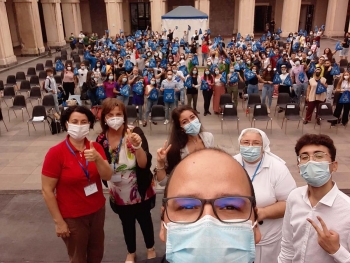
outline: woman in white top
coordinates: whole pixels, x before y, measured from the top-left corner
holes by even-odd
[[[175,108],[172,112],[172,117],[173,123],[168,146],[167,140],[163,147],[157,150],[157,164],[154,173],[155,177],[160,185],[164,186],[168,180],[168,176],[179,162],[189,154],[205,148],[209,148],[214,146],[214,139],[212,134],[208,132],[204,132],[196,111],[189,106],[186,105]]]
[[[296,186],[295,182],[283,160],[270,152],[270,142],[266,134],[261,130],[253,128],[249,128],[242,131],[238,139],[238,143],[240,146],[240,153],[233,157],[244,167],[252,181],[256,198],[259,227],[262,237],[261,241],[256,246],[256,256],[255,263],[277,263],[277,258],[279,254],[281,241],[283,217],[285,212],[287,198],[289,194]]]
[[[342,94],[341,95],[337,97],[339,98],[337,102],[335,110],[333,115],[338,118],[338,122],[339,124],[341,120],[343,126],[347,125],[349,116],[350,104],[350,103],[339,103],[339,101],[341,97],[345,91],[350,91],[350,84],[349,79],[350,73],[348,72],[344,72],[339,81],[336,88],[336,92],[340,92]],[[343,109],[342,119],[340,120],[340,116]],[[336,123],[332,123],[333,126]]]

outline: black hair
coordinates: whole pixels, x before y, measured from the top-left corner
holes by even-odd
[[[61,127],[63,131],[67,131],[66,127],[66,123],[67,123],[70,117],[73,112],[77,112],[86,115],[90,124],[90,129],[94,129],[93,128],[95,121],[95,117],[91,111],[87,108],[83,106],[79,106],[71,106],[62,112],[60,120]]]

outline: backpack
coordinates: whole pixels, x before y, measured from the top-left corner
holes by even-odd
[[[45,85],[46,79],[44,82],[43,80],[42,90],[46,92],[47,94],[48,92],[48,90],[46,90]],[[47,79],[49,80],[49,88],[50,88],[51,81],[50,80],[51,79]]]
[[[47,121],[49,125],[50,130],[52,134],[52,135],[57,134],[61,132],[61,127],[60,122],[55,119],[51,118],[53,117],[47,116]]]

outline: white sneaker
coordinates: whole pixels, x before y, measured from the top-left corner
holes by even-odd
[[[140,119],[139,121],[139,125],[143,125],[143,123]]]
[[[164,123],[164,125],[167,125],[169,122],[169,120],[165,120]]]
[[[267,108],[267,113],[270,114],[270,108]]]

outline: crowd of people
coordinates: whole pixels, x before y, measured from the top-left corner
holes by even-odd
[[[291,33],[283,46],[278,41],[280,31],[265,36],[260,40],[251,37],[234,36],[227,45],[221,37],[211,39],[209,31],[196,31],[189,43],[189,33],[185,31],[182,39],[173,38],[174,28],[166,32],[139,31],[133,36],[118,35],[114,38],[104,37],[86,45],[85,58],[77,74],[69,63],[64,71],[68,85],[63,84],[63,90],[69,94],[76,77],[82,92],[89,96],[92,106],[101,104],[100,126],[102,131],[93,143],[86,138],[95,121],[95,115],[85,106],[72,106],[63,111],[60,118],[61,127],[69,133],[63,141],[49,150],[43,163],[42,174],[43,195],[55,224],[57,236],[63,239],[71,262],[102,262],[104,249],[105,200],[102,189],[103,184],[108,188],[110,208],[120,217],[127,250],[126,263],[136,262],[136,220],[139,224],[145,241],[148,262],[178,263],[183,262],[297,263],[308,262],[350,262],[349,221],[346,215],[350,206],[350,198],[340,191],[333,179],[333,173],[337,171],[336,150],[331,137],[321,134],[305,134],[297,141],[295,149],[300,175],[306,182],[306,186],[298,188],[284,160],[271,152],[269,139],[263,131],[253,128],[244,129],[238,138],[239,154],[232,156],[214,147],[214,135],[203,128],[197,106],[198,92],[202,90],[204,101],[204,116],[210,114],[211,101],[214,114],[220,114],[220,95],[228,92],[237,108],[238,97],[260,92],[257,83],[263,83],[263,102],[271,106],[273,93],[288,93],[292,102],[300,105],[302,93],[308,105],[305,124],[311,120],[312,113],[319,103],[333,98],[333,80],[338,79],[335,91],[347,94],[349,73],[335,71],[334,53],[328,48],[321,54],[319,47],[323,31]],[[169,138],[157,152],[150,153],[147,139],[141,128],[129,126],[126,106],[130,103],[138,106],[139,124],[146,127],[151,108],[158,103],[164,103],[166,122],[172,124]],[[157,258],[151,210],[155,207],[155,186],[156,182],[165,187],[160,214],[162,221],[160,237],[166,244],[165,255]],[[341,94],[335,113],[343,124],[347,125],[349,108]],[[199,73],[198,49],[200,45],[208,52],[203,76]],[[45,87],[55,95],[57,90],[49,69]],[[341,55],[347,52],[348,38],[346,34]],[[238,90],[238,82],[245,83],[246,90]],[[152,173],[152,155],[156,156],[155,167]],[[79,81],[84,74],[86,81]],[[143,115],[145,100],[147,109]]]

